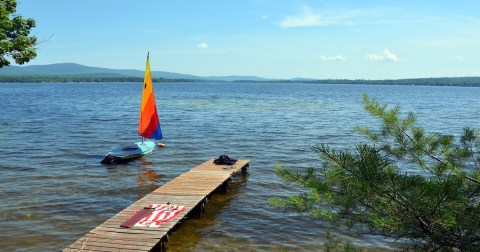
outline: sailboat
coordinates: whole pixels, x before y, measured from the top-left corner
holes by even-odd
[[[142,141],[127,145],[118,147],[107,153],[101,163],[108,164],[126,162],[152,152],[157,144],[156,141],[161,141],[163,138],[156,106],[151,75],[150,67],[149,54],[147,54],[146,70],[145,72],[139,120],[138,127],[138,134],[142,137]],[[163,147],[166,145],[162,143],[158,143],[158,146]]]

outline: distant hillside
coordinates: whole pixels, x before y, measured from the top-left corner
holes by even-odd
[[[233,75],[231,76],[216,76],[200,77],[204,80],[215,81],[249,81],[258,82],[271,81],[275,81],[275,80],[263,78],[255,76],[243,76]]]
[[[24,66],[26,67],[16,66],[8,66],[0,69],[0,76],[65,76],[74,75],[78,76],[83,75],[95,75],[99,77],[103,75],[108,76],[115,75],[133,77],[144,77],[144,71],[136,70],[125,70],[91,67],[73,63],[60,63],[58,64]],[[179,79],[200,79],[200,77],[192,75],[174,73],[159,71],[152,71],[152,78]]]
[[[94,76],[97,78],[103,78],[107,79],[111,77],[120,78],[122,77],[127,78],[132,77],[139,78],[143,78],[145,71],[126,69],[112,69],[86,66],[74,63],[60,63],[58,64],[23,66],[8,66],[0,69],[0,77],[11,77],[7,79],[18,77],[24,78],[41,77],[62,77],[69,78],[74,76],[77,77],[83,77]],[[204,77],[186,74],[175,73],[162,71],[152,71],[152,78],[159,78],[171,80],[189,80],[228,81],[246,80],[255,81],[268,80],[253,76],[218,76]]]
[[[480,77],[443,77],[441,78],[419,78],[388,80],[367,80],[361,79],[357,80],[339,79],[312,80],[296,80],[293,82],[303,82],[325,84],[354,84],[377,85],[407,85],[430,86],[463,86],[480,87]]]
[[[104,82],[143,82],[144,71],[124,69],[112,69],[86,66],[73,63],[61,63],[59,64],[23,66],[9,66],[0,68],[0,82]],[[341,79],[319,79],[297,78],[285,80],[275,79],[267,79],[254,76],[209,76],[205,77],[192,75],[160,71],[152,71],[152,77],[154,82],[176,81],[180,82],[191,81],[219,81],[252,82],[273,82],[304,83],[331,84],[353,84],[386,85],[411,85],[434,86],[471,86],[480,87],[480,77],[459,77],[437,78],[422,78],[408,79],[386,80],[371,80],[359,79],[355,80]]]

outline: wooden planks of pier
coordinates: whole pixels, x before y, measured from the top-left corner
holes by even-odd
[[[239,160],[233,165],[217,165],[213,163],[213,160],[209,160],[170,181],[131,205],[116,215],[106,221],[64,249],[63,251],[143,251],[162,250],[164,244],[168,239],[169,232],[187,215],[194,209],[202,204],[208,195],[227,181],[236,173],[241,172],[245,172],[249,164],[249,160]],[[136,211],[153,204],[164,204],[169,202],[173,205],[178,205],[185,206],[186,210],[182,212],[172,220],[161,223],[160,227],[144,227],[134,226],[130,228],[123,228],[119,225],[126,220]]]

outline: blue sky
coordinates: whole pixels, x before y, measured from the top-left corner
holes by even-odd
[[[17,14],[36,19],[37,25],[32,34],[45,41],[39,45],[37,58],[27,65],[38,65],[69,62],[98,67],[143,70],[147,51],[151,51],[151,70],[176,72],[203,76],[252,75],[270,78],[292,78],[299,77],[325,79],[391,79],[433,77],[480,76],[480,1],[433,1],[415,0],[398,1],[340,0],[336,1],[256,0],[179,0],[163,1],[146,0],[140,1],[112,0],[19,0]]]

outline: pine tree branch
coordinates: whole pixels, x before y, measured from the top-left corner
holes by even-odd
[[[422,165],[421,158],[416,155],[413,151],[409,151],[409,153],[413,158],[417,160],[417,164],[422,167],[429,171],[430,173],[435,174],[432,170],[429,169],[426,165]],[[430,152],[424,149],[422,149],[423,153],[435,161],[441,164],[446,165],[447,163],[442,160],[434,155]],[[408,138],[408,139],[412,144],[416,142],[411,136],[400,127],[396,124],[392,125],[402,134]],[[472,182],[479,184],[480,184],[480,181],[472,177],[465,173],[463,174],[466,178]],[[403,143],[403,147],[404,147],[408,150],[410,150],[409,146],[404,142],[400,141],[397,142]],[[391,134],[395,134],[395,132],[391,131],[387,126],[387,128]],[[381,117],[385,122],[386,118],[385,117],[381,116]],[[453,171],[458,172],[455,168]]]

